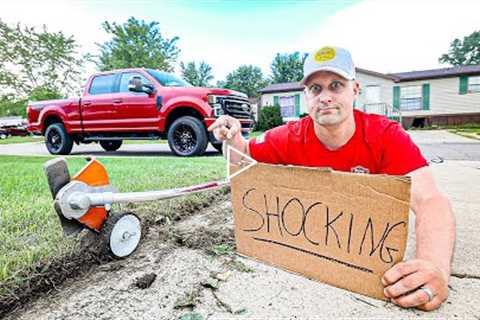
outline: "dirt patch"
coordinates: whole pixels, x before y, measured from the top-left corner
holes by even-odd
[[[185,221],[183,221],[175,225],[167,231],[168,235],[177,245],[193,249],[201,249],[211,253],[213,247],[220,245],[226,245],[235,250],[235,243],[233,225],[233,215],[229,201],[225,201],[200,215],[195,216]]]
[[[35,300],[40,296],[57,292],[59,286],[67,280],[80,278],[96,268],[106,272],[116,272],[125,267],[123,261],[114,261],[107,250],[104,242],[93,233],[85,230],[77,238],[78,246],[69,254],[34,266],[32,270],[28,271],[28,281],[21,284],[7,284],[9,293],[0,296],[0,318],[13,311]],[[229,187],[220,190],[173,200],[154,205],[155,211],[148,204],[144,206],[132,205],[125,206],[120,210],[139,212],[142,219],[142,242],[147,238],[152,227],[158,227],[165,232],[181,221],[195,214],[212,204],[218,203],[227,200],[229,193]],[[162,248],[156,258],[156,263],[160,263],[165,256],[170,253],[173,247],[179,245],[174,242]],[[148,288],[147,283],[149,279],[145,279],[138,287]],[[163,242],[169,243],[170,235],[159,239]]]

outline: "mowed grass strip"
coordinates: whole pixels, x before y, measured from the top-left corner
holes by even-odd
[[[63,237],[59,221],[53,209],[53,202],[43,170],[43,164],[52,157],[34,157],[0,156],[0,295],[9,293],[9,287],[21,286],[28,278],[28,273],[33,267],[54,257],[65,255],[75,249],[74,243]],[[107,169],[112,185],[121,192],[157,190],[185,186],[223,179],[226,173],[225,160],[219,156],[215,157],[181,158],[177,157],[145,158],[97,158]],[[161,214],[155,210],[162,207],[158,202],[129,206],[142,216]],[[87,163],[83,158],[68,158],[69,171],[72,176]],[[189,198],[185,201],[197,201]]]
[[[0,145],[9,144],[27,143],[36,142],[43,142],[45,138],[38,136],[10,136],[4,139],[0,139]]]

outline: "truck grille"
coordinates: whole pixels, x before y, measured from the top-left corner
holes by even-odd
[[[240,96],[234,95],[230,95],[228,96],[218,97],[225,113],[233,117],[241,119],[251,119],[251,107],[248,99]]]

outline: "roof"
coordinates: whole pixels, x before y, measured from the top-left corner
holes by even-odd
[[[480,65],[475,65],[461,66],[445,68],[405,72],[386,74],[360,68],[356,68],[356,72],[362,73],[377,77],[383,78],[397,83],[400,82],[429,79],[433,79],[453,77],[464,75],[480,75]],[[282,83],[272,84],[264,88],[258,91],[264,94],[265,93],[290,92],[293,91],[301,91],[305,88],[298,82],[292,82],[288,83]]]
[[[301,82],[291,82],[287,83],[282,83],[272,84],[264,88],[259,90],[259,92],[264,93],[284,92],[299,91],[303,91],[304,87],[304,86],[299,83]]]
[[[394,82],[411,81],[415,80],[432,79],[454,77],[462,75],[480,75],[480,64],[478,65],[473,65],[452,67],[446,68],[417,71],[394,73],[388,75],[395,78]]]
[[[359,68],[357,66],[356,71],[357,72],[358,72],[382,78],[389,80],[395,81],[397,79],[390,75],[373,71],[365,69]]]

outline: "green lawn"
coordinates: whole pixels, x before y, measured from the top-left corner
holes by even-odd
[[[23,137],[17,136],[9,137],[5,139],[0,139],[0,145],[5,144],[27,143],[32,142],[43,142],[44,138],[40,136],[27,136]],[[126,144],[164,144],[168,143],[167,140],[159,139],[154,140],[124,140],[123,143]],[[250,133],[249,137],[252,138],[256,137],[262,134],[262,131],[255,131]]]
[[[30,142],[43,142],[43,137],[39,136],[23,136],[25,137],[19,136],[12,136],[5,139],[0,139],[0,145],[5,144],[27,143]]]
[[[249,138],[255,138],[259,136],[265,132],[263,131],[254,131],[249,134]]]
[[[450,132],[466,137],[474,139],[480,139],[480,125],[479,127],[461,128],[459,128],[449,129],[449,133]]]
[[[30,270],[36,263],[71,252],[73,245],[63,237],[58,219],[53,209],[51,197],[43,170],[43,163],[52,157],[32,157],[0,156],[0,296],[9,288],[6,284],[21,284]],[[146,158],[98,158],[106,167],[113,185],[121,192],[156,190],[196,184],[225,178],[226,172],[226,162],[221,156],[214,157],[180,158],[176,157]],[[141,216],[163,213],[168,214],[169,201],[158,201],[128,206]],[[80,158],[68,158],[69,171],[73,175],[87,162]],[[201,201],[202,194],[194,195]]]

